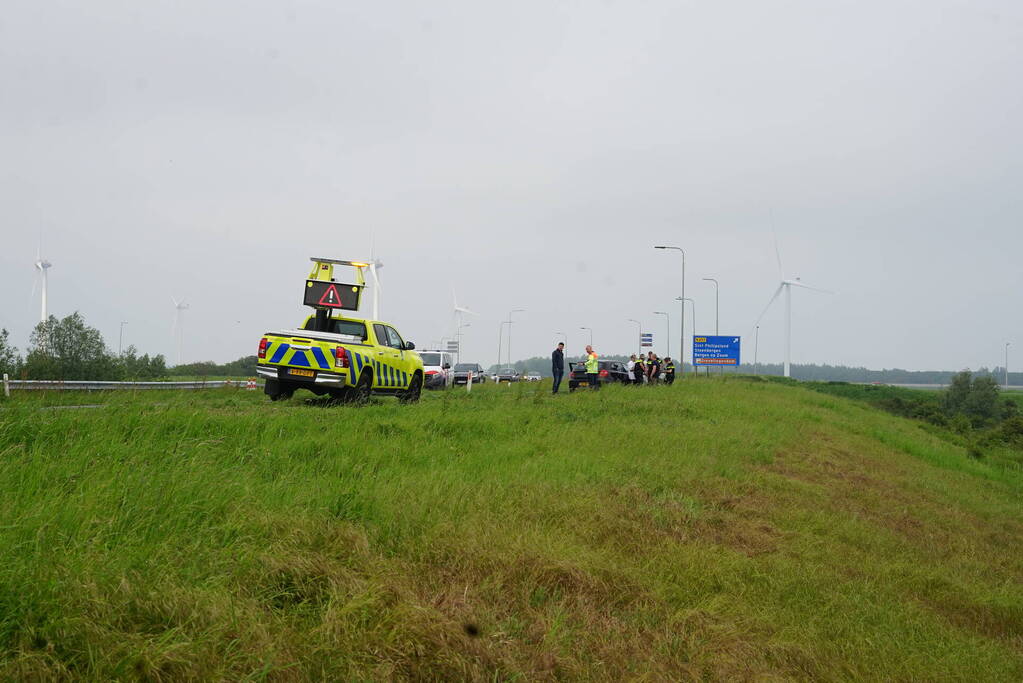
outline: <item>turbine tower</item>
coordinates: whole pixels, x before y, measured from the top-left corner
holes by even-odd
[[[383,268],[383,262],[375,257],[375,229],[373,229],[371,236],[371,258],[367,261],[370,274],[373,282],[372,297],[372,316],[374,320],[379,320],[379,309],[380,283],[378,270]]]
[[[39,270],[41,274],[41,322],[46,322],[48,315],[47,307],[48,281],[47,273],[48,269],[52,267],[51,263],[41,257],[41,246],[37,252],[37,259],[34,264],[35,268]]]
[[[177,361],[176,365],[181,365],[182,359],[183,331],[182,318],[183,311],[188,309],[189,305],[185,303],[183,298],[180,302],[176,298],[171,297],[176,309],[175,316],[174,329],[176,333],[177,341]]]
[[[761,320],[781,293],[784,291],[785,297],[785,324],[784,339],[785,351],[783,375],[790,378],[791,354],[791,287],[799,287],[815,291],[827,293],[834,293],[829,291],[812,287],[802,283],[799,277],[791,279],[782,279],[779,285],[764,310],[758,318],[754,326],[758,328]],[[780,275],[782,271],[780,254],[775,243],[776,254]]]
[[[369,262],[369,269],[373,282],[372,303],[374,320],[379,320],[379,306],[380,282],[378,274],[378,270],[382,268],[384,264],[378,259],[372,258]]]

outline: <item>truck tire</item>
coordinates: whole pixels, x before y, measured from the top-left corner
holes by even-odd
[[[271,401],[285,400],[291,398],[293,394],[293,389],[282,384],[279,380],[273,379],[266,379],[264,386],[264,393],[269,397]]]
[[[422,375],[417,372],[413,377],[408,389],[400,394],[399,397],[400,402],[405,403],[414,403],[419,401],[422,393],[423,381]]]
[[[369,369],[365,369],[361,374],[355,386],[349,389],[349,399],[351,403],[360,405],[368,403],[372,389],[372,373]]]

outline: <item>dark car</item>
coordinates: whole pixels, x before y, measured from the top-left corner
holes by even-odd
[[[511,368],[503,368],[497,372],[494,378],[496,382],[518,382],[521,378],[518,372]]]
[[[471,371],[473,384],[482,383],[486,382],[486,377],[485,372],[479,364],[473,363],[457,363],[454,368],[454,384],[459,384],[463,385],[467,383],[469,374]]]
[[[598,382],[603,385],[617,382],[629,384],[631,379],[627,372],[625,363],[612,360],[598,360]],[[589,387],[589,380],[586,370],[585,362],[576,362],[571,368],[569,375],[569,391],[573,391],[578,387]]]

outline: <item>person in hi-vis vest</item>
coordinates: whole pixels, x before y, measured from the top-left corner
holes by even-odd
[[[599,374],[598,356],[590,344],[585,347],[587,356],[585,362],[585,366],[589,384],[594,389],[599,389]]]

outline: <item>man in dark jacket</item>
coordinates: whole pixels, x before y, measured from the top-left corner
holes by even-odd
[[[564,372],[564,343],[559,343],[556,348],[552,353],[553,394],[557,394]]]

